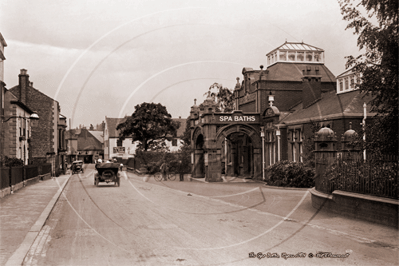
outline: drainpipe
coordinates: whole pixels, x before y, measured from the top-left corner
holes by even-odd
[[[265,162],[264,145],[264,139],[265,135],[264,128],[262,125],[261,130],[262,146],[262,179],[265,180]]]
[[[363,129],[363,140],[365,143],[366,139],[366,135],[365,130],[367,114],[366,109],[367,106],[365,102],[363,106],[364,110],[364,115],[362,123]],[[364,149],[363,154],[363,158],[365,162],[366,160],[366,149]]]

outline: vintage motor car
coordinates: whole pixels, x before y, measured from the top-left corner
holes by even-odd
[[[79,173],[84,173],[83,165],[83,161],[79,160],[77,161],[73,161],[71,166],[72,174]]]
[[[120,165],[117,163],[113,163],[108,162],[104,163],[100,163],[96,164],[97,173],[95,174],[94,179],[94,185],[97,186],[99,185],[99,182],[105,182],[107,183],[114,182],[114,185],[119,187],[120,185],[120,173],[118,173],[119,167]]]

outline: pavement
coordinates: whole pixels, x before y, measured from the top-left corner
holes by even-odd
[[[25,187],[1,199],[0,200],[0,265],[21,265],[25,257],[37,236],[44,225],[49,215],[67,183],[71,175],[61,175],[61,176],[39,182]]]

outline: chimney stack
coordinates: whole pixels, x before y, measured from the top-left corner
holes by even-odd
[[[19,93],[20,93],[19,97],[19,101],[26,105],[27,105],[27,88],[29,85],[29,76],[26,69],[22,69],[20,70],[19,79]]]
[[[314,103],[318,100],[321,99],[321,75],[317,75],[318,73],[314,73],[311,69],[311,67],[307,66],[306,72],[304,69],[303,72],[302,83],[303,87],[302,92],[302,99],[303,107],[304,109],[308,107]]]

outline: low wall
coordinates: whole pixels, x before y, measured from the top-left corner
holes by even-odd
[[[328,194],[318,191],[314,188],[310,190],[311,194],[313,207],[317,209],[321,208],[326,209],[338,214],[353,218],[360,219],[385,225],[399,228],[398,221],[399,200],[360,194],[336,190],[332,194]]]

